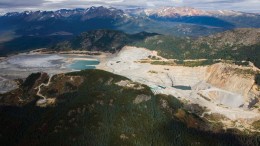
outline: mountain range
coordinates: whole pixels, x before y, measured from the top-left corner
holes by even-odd
[[[237,11],[229,10],[207,10],[209,11],[197,9],[190,7],[162,7],[160,8],[144,9],[143,11],[147,16],[156,15],[163,17],[174,17],[191,16],[242,16],[240,15],[249,16],[255,16],[260,14],[254,13],[249,13]]]
[[[207,11],[184,7],[168,7],[149,9],[145,9],[141,8],[121,10],[116,8],[101,7],[92,7],[85,9],[62,9],[55,11],[35,11],[13,12],[0,15],[0,34],[0,45],[1,55],[5,55],[9,52],[15,52],[17,49],[22,50],[26,50],[45,47],[48,47],[61,41],[70,39],[84,32],[93,30],[102,29],[117,30],[131,34],[146,31],[146,32],[185,37],[187,36],[192,37],[205,36],[237,28],[251,27],[249,28],[260,28],[260,16],[259,14],[230,11]]]
[[[64,9],[53,11],[29,11],[0,14],[0,49],[1,71],[0,82],[5,89],[11,86],[15,87],[0,94],[0,145],[94,145],[192,145],[226,145],[230,146],[259,145],[260,141],[259,99],[260,91],[260,18],[259,14],[223,10],[215,11],[208,11],[185,7],[139,8],[122,10],[115,8],[101,6],[84,9]],[[71,67],[80,63],[83,67],[90,66],[96,69],[80,68],[80,72]],[[99,62],[99,65],[86,65],[85,62],[92,61]],[[12,54],[26,52],[16,55]]]
[[[79,34],[80,32],[97,29],[115,29],[127,32],[134,32],[147,31],[165,34],[175,34],[196,36],[197,29],[204,32],[200,33],[206,35],[211,33],[239,27],[260,27],[260,21],[255,21],[260,19],[260,14],[247,13],[232,11],[207,11],[184,7],[166,7],[155,9],[142,9],[122,10],[114,8],[109,8],[100,6],[102,7],[92,7],[85,9],[63,9],[55,11],[33,11],[15,12],[7,13],[1,16],[0,17],[0,27],[2,31],[7,29],[15,31],[18,35],[28,35],[32,36],[39,35],[50,35],[59,32],[67,32],[71,34]],[[214,32],[203,31],[203,28],[211,29]],[[186,30],[183,28],[190,28],[190,30]],[[178,29],[182,29],[182,31],[178,31]]]

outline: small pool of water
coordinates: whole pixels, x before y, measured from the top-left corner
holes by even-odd
[[[183,90],[191,90],[191,87],[190,86],[186,86],[179,85],[175,86],[172,87]]]
[[[97,67],[94,67],[100,63],[98,60],[78,60],[76,61],[75,61],[71,64],[69,66],[70,69],[79,70],[91,69],[95,69]]]

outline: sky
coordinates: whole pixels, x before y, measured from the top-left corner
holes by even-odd
[[[152,8],[156,7],[171,6],[181,6],[192,7],[200,9],[209,10],[231,10],[249,12],[253,12],[260,13],[260,0],[0,0],[0,12],[12,12],[16,11],[35,10],[55,10],[63,8],[86,8],[92,6],[99,6],[101,5],[106,6],[110,6],[118,8],[146,7]]]

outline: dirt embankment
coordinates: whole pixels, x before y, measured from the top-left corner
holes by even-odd
[[[256,72],[250,69],[245,68],[233,65],[219,63],[208,67],[206,71],[206,79],[205,77],[206,82],[214,86],[224,90],[238,94],[243,96],[244,101],[246,102],[245,106],[249,106],[250,103],[255,99],[260,97],[260,92],[254,89],[255,84],[254,75]]]

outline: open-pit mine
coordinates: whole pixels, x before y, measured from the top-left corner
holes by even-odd
[[[76,55],[72,53],[68,55],[58,53],[54,54],[43,53],[34,53],[32,52],[8,57],[3,59],[0,63],[1,67],[0,76],[0,92],[5,93],[14,89],[18,88],[17,82],[13,79],[24,79],[33,72],[44,72],[48,73],[50,77],[48,83],[43,83],[36,87],[38,96],[42,98],[38,100],[37,105],[40,106],[55,102],[55,99],[44,96],[41,92],[41,87],[48,87],[51,81],[51,77],[56,74],[72,72],[79,70],[90,69],[98,69],[106,71],[129,78],[133,81],[139,83],[146,85],[150,88],[155,95],[160,94],[171,95],[177,98],[185,104],[194,104],[199,106],[203,109],[203,113],[197,114],[202,118],[204,118],[212,122],[212,119],[205,118],[211,115],[221,115],[222,118],[214,122],[222,122],[225,128],[234,128],[242,130],[258,131],[250,126],[253,122],[260,120],[259,101],[260,92],[254,80],[254,73],[259,72],[259,69],[253,66],[240,66],[221,62],[209,65],[194,67],[190,67],[172,64],[153,64],[154,61],[160,62],[171,62],[169,60],[157,55],[157,52],[146,49],[129,46],[125,46],[120,52],[112,54],[110,53],[102,53],[93,56],[85,55]]]

